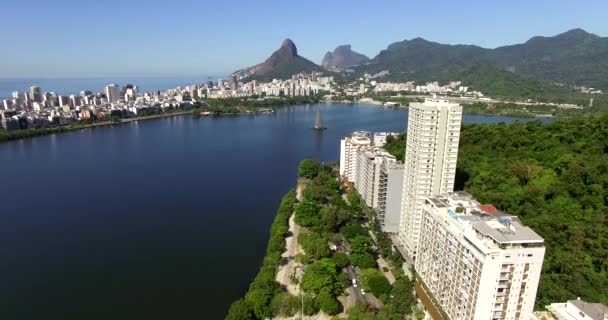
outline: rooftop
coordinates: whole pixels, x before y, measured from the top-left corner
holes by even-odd
[[[608,318],[608,307],[600,303],[589,303],[579,299],[580,300],[569,300],[568,302],[572,304],[592,319],[595,320],[603,320]]]
[[[531,229],[520,222],[519,218],[499,211],[492,205],[480,205],[478,201],[471,195],[463,191],[457,191],[430,198],[426,198],[428,202],[438,209],[446,209],[447,214],[445,217],[452,221],[461,228],[469,226],[475,230],[479,238],[491,238],[495,243],[502,244],[543,243],[543,238]]]

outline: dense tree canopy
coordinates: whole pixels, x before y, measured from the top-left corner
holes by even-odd
[[[318,175],[321,168],[320,162],[314,159],[305,159],[300,162],[298,169],[298,175],[301,177],[311,179],[315,178]]]
[[[305,292],[311,292],[317,294],[323,291],[330,293],[335,296],[342,292],[342,284],[339,275],[339,270],[335,263],[330,259],[324,258],[308,266],[302,278],[301,284],[302,288]]]
[[[300,202],[296,207],[295,214],[295,222],[302,226],[307,227],[312,227],[319,226],[321,221],[321,216],[320,212],[322,207],[318,204],[314,202],[310,201]]]

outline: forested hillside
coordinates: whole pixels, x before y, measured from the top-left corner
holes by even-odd
[[[541,306],[578,297],[588,301],[608,303],[608,114],[566,119],[543,125],[537,122],[504,124],[463,124],[458,164],[457,188],[463,188],[484,203],[490,203],[511,214],[517,215],[545,239],[547,248],[537,303]],[[397,139],[391,139],[386,147],[388,151],[403,159],[405,146],[404,135]]]

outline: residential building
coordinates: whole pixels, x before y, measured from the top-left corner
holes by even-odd
[[[357,159],[355,169],[355,176],[354,183],[355,187],[361,196],[367,206],[375,209],[378,208],[379,198],[381,194],[380,190],[381,168],[383,163],[396,163],[396,158],[381,148],[365,147],[361,147],[357,149]],[[386,188],[382,192],[382,197],[386,198]]]
[[[528,320],[608,320],[608,306],[600,303],[589,303],[579,299],[575,300],[570,300],[564,303],[553,303],[545,308],[549,311],[535,312],[529,316]]]
[[[30,99],[34,102],[42,102],[43,100],[42,92],[41,91],[40,87],[36,86],[32,86],[31,88],[30,86],[30,93],[29,91],[30,97]]]
[[[354,182],[355,178],[355,172],[357,157],[357,149],[360,147],[367,147],[371,146],[372,142],[370,138],[371,133],[367,131],[357,131],[341,140],[340,151],[340,167],[339,172],[341,177],[347,182]]]
[[[383,232],[398,233],[400,223],[401,207],[402,202],[401,199],[403,187],[404,172],[404,164],[397,162],[395,163],[383,162],[380,171],[380,186],[378,208],[376,209],[381,228]]]
[[[396,132],[375,132],[373,136],[373,142],[374,146],[379,147],[383,147],[386,143],[387,138],[388,136],[392,136],[396,137],[400,134]]]
[[[120,89],[118,85],[114,84],[110,84],[104,88],[104,91],[108,102],[113,103],[118,102],[120,99]]]
[[[464,192],[450,192],[426,198],[422,207],[421,230],[415,263],[415,269],[422,282],[450,319],[497,319],[514,320],[526,318],[533,310],[545,251],[544,240],[530,228],[522,224],[517,217],[498,212],[493,206],[482,206],[470,195]]]
[[[401,244],[409,255],[415,258],[417,246],[420,234],[420,220],[422,208],[426,197],[453,191],[462,113],[462,106],[447,100],[434,98],[427,98],[424,103],[410,103],[408,118],[408,125],[405,160],[404,165],[404,184],[402,198],[402,211],[400,219],[399,238]]]

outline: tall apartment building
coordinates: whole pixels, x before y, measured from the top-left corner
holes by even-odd
[[[357,161],[356,161],[354,186],[367,206],[376,210],[378,220],[383,231],[397,233],[399,225],[399,221],[401,210],[401,198],[403,183],[403,164],[397,162],[395,157],[381,148],[371,147],[359,147],[357,150]]]
[[[517,217],[500,213],[492,206],[482,206],[470,195],[464,192],[451,192],[437,196],[426,198],[423,204],[421,222],[423,231],[420,236],[415,268],[420,278],[450,319],[503,319],[507,320],[526,319],[533,309],[545,251],[544,240],[531,229],[520,222]]]
[[[404,165],[399,162],[393,163],[383,162],[380,169],[380,179],[378,207],[376,209],[381,227],[383,232],[397,233],[399,229],[399,225],[401,212],[401,198],[403,187],[404,169]]]
[[[357,149],[360,147],[368,147],[372,145],[371,137],[371,133],[367,131],[357,131],[341,140],[340,151],[340,166],[339,171],[340,175],[345,181],[354,182],[355,178],[355,170],[357,158]]]
[[[104,88],[105,93],[106,97],[110,103],[116,102],[119,101],[120,97],[120,89],[118,85],[114,84],[110,84]]]
[[[357,159],[356,163],[354,184],[357,190],[368,207],[374,208],[378,208],[381,174],[381,168],[384,163],[396,163],[396,158],[381,148],[362,147],[357,150]],[[383,197],[387,196],[384,189]]]
[[[404,182],[402,198],[402,211],[400,220],[399,237],[400,241],[410,255],[415,258],[420,232],[420,220],[422,206],[426,197],[453,191],[462,114],[462,107],[455,103],[440,99],[431,98],[422,103],[411,103],[409,108],[406,150],[404,165]]]

